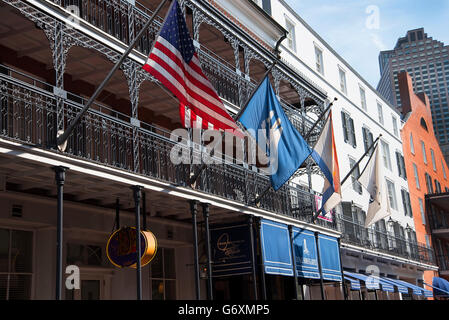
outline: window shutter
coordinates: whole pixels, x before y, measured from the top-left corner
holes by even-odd
[[[403,156],[401,154],[401,163],[403,174],[404,179],[407,180],[407,174],[405,166],[405,161]]]
[[[342,122],[343,131],[344,137],[344,141],[347,143],[349,140],[348,130],[347,123],[347,115],[343,112],[341,112]]]
[[[351,140],[351,142],[354,148],[357,146],[355,133],[355,129],[354,122],[352,118],[349,118],[350,125],[351,137],[352,142]]]
[[[413,212],[411,204],[410,196],[409,192],[406,192],[407,201],[410,218],[411,216],[413,219]]]
[[[403,177],[402,172],[401,164],[400,155],[397,151],[396,153],[396,156],[398,171],[399,176],[402,177]]]
[[[343,215],[352,219],[352,202],[343,202],[341,203],[342,205]]]
[[[402,188],[401,190],[401,195],[404,209],[405,215],[406,216],[408,216],[408,209],[406,199],[405,192]]]
[[[369,146],[368,137],[368,133],[366,128],[364,127],[362,127],[363,140],[365,149],[365,153],[368,150]]]

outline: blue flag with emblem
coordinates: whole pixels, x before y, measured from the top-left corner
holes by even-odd
[[[259,147],[264,151],[269,159],[269,171],[272,187],[277,191],[297,170],[309,156],[313,152],[307,143],[297,130],[291,123],[285,114],[275,94],[268,77],[266,77],[259,87],[238,119],[256,141]]]

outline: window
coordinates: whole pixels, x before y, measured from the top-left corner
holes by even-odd
[[[441,191],[441,185],[438,180],[435,179],[434,181],[435,183],[435,192],[437,193],[441,193],[442,189]]]
[[[412,154],[414,155],[415,153],[415,151],[413,139],[413,135],[414,134],[410,133],[410,149]]]
[[[364,88],[360,86],[359,88],[360,92],[361,105],[362,109],[366,111],[367,110],[366,97],[366,93]]]
[[[392,116],[393,132],[395,136],[398,136],[398,129],[397,118],[394,116]]]
[[[78,266],[101,266],[106,264],[103,258],[102,250],[102,246],[92,245],[88,245],[73,243],[67,243],[67,264],[70,265],[74,264]]]
[[[286,29],[288,32],[287,37],[288,43],[288,47],[295,52],[296,52],[296,43],[295,28],[295,24],[292,22],[286,17]]]
[[[316,67],[316,71],[323,75],[324,75],[323,55],[323,51],[316,46],[315,46]]]
[[[397,204],[396,194],[395,191],[395,187],[394,183],[387,179],[386,181],[387,183],[388,195],[390,206],[392,209],[396,210],[398,209]]]
[[[391,171],[392,169],[391,164],[391,160],[389,146],[386,142],[382,140],[381,142],[383,154],[384,166]]]
[[[427,192],[429,194],[433,194],[433,190],[432,179],[429,174],[426,173],[425,176],[426,180]]]
[[[175,249],[170,248],[158,248],[157,253],[150,265],[150,276],[151,292],[152,300],[176,300],[176,290]]]
[[[346,112],[342,111],[341,115],[342,117],[342,121],[344,140],[345,142],[350,144],[355,148],[357,145],[355,133],[354,121],[353,120]]]
[[[365,152],[372,146],[373,142],[373,135],[370,130],[366,127],[363,127],[362,129],[364,146]],[[370,156],[374,151],[374,147],[369,154]]]
[[[425,213],[424,208],[423,200],[420,198],[419,197],[419,202],[421,217],[423,225],[426,225]]]
[[[360,174],[359,166],[358,166],[352,171],[351,176],[352,183],[353,189],[353,190],[361,194],[363,193],[362,187],[360,183],[358,181]],[[355,159],[349,158],[349,161],[351,169],[353,168],[356,163]]]
[[[401,189],[401,193],[404,210],[404,214],[407,216],[413,217],[413,215],[411,205],[410,196],[409,192],[403,189]]]
[[[406,172],[405,165],[404,157],[398,152],[396,152],[396,156],[398,171],[399,176],[404,179],[407,180],[407,176]]]
[[[415,179],[417,189],[420,189],[420,184],[418,170],[416,164],[413,164]]]
[[[431,157],[433,166],[433,170],[436,171],[437,169],[436,165],[435,156],[433,149],[430,149],[431,153]]]
[[[382,105],[379,103],[377,103],[378,113],[379,122],[383,125],[384,124],[383,109]]]
[[[24,231],[5,229],[0,229],[0,300],[26,300],[31,299],[32,265],[33,254],[32,250],[33,244],[33,233],[28,231]]]
[[[442,159],[441,162],[443,172],[444,178],[445,179],[447,179],[447,176],[445,167],[445,163]]]
[[[427,157],[426,153],[425,144],[422,140],[421,142],[422,150],[424,163],[427,164]]]
[[[430,239],[428,235],[426,233],[425,237],[426,245],[427,248],[431,248],[430,243]]]
[[[345,94],[347,94],[346,76],[346,72],[339,67],[339,73],[340,83],[340,87],[341,91]]]

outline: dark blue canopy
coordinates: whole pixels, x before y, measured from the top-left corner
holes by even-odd
[[[449,297],[449,282],[443,278],[435,277],[434,276],[433,281],[434,295],[437,296],[442,296]]]

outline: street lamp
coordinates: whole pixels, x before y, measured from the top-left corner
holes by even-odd
[[[412,226],[409,226],[408,222],[405,229],[408,233],[410,233],[414,230],[410,227]]]

